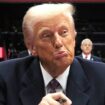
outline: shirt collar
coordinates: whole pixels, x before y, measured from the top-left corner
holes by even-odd
[[[69,65],[64,72],[55,79],[60,83],[60,84],[65,92],[66,89],[66,86],[69,73],[70,67]],[[40,65],[43,77],[45,86],[45,88],[48,84],[53,78],[43,67],[41,63],[40,64]]]
[[[91,58],[91,54],[88,54],[87,56],[87,60],[90,60]],[[83,58],[85,59],[86,54],[82,53]]]

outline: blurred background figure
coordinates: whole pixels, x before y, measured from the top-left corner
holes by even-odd
[[[18,55],[19,59],[21,57],[23,57],[27,56],[32,55],[32,44],[33,36],[32,38],[33,35],[26,34],[22,35],[24,36],[24,42],[26,49],[26,50],[20,52]]]
[[[95,61],[103,62],[102,61],[102,59],[101,58],[96,56],[92,54],[93,46],[93,42],[88,38],[86,38],[82,40],[80,48],[81,48],[82,53],[79,55],[78,56],[82,57],[84,59]]]
[[[18,55],[19,58],[27,56],[31,54],[30,50],[26,49],[28,50],[21,51]]]
[[[17,58],[17,51],[12,42],[11,44],[10,42],[7,54],[7,59],[10,59]]]

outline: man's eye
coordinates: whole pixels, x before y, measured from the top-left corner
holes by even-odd
[[[61,35],[61,36],[65,36],[68,35],[68,30],[62,30]]]
[[[43,33],[42,36],[42,38],[50,38],[52,34],[50,33]]]
[[[67,34],[67,30],[63,30],[64,35],[66,32]]]
[[[43,34],[44,39],[45,38],[51,36],[48,34]]]

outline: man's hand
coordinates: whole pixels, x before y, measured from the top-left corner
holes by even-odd
[[[66,96],[61,92],[56,92],[58,93],[50,93],[43,97],[40,103],[38,104],[41,105],[71,105],[72,103],[72,101]]]

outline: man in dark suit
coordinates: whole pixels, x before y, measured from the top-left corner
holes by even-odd
[[[96,56],[92,54],[93,45],[92,41],[88,38],[84,38],[86,39],[83,39],[81,43],[81,47],[82,53],[79,55],[78,56],[82,57],[84,59],[93,61],[97,61],[102,62],[102,59],[101,58]]]
[[[105,64],[103,63],[93,62],[84,60],[78,57],[74,59],[75,45],[75,40],[76,32],[73,18],[72,16],[74,12],[74,7],[70,4],[63,4],[43,4],[30,8],[26,14],[23,20],[23,34],[34,34],[33,41],[33,56],[29,56],[24,58],[18,59],[14,59],[3,62],[0,63],[0,105],[105,105]],[[51,94],[49,90],[53,90],[56,91]]]

